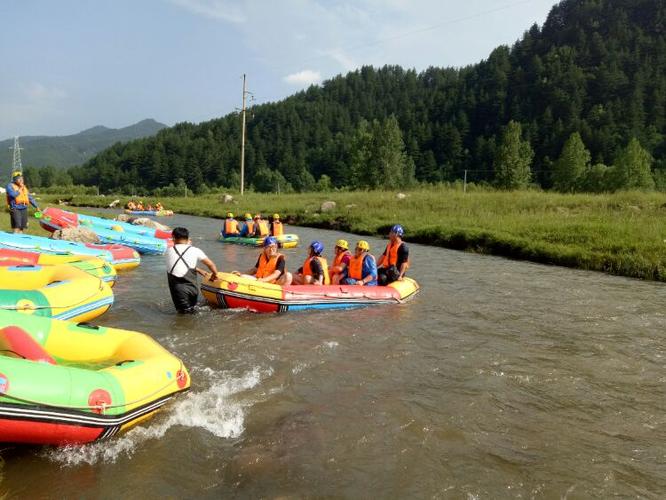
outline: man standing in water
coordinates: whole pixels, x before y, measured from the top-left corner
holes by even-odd
[[[200,248],[192,246],[187,228],[177,227],[172,230],[172,236],[174,243],[173,247],[169,248],[166,253],[166,261],[169,290],[175,307],[179,313],[193,313],[198,299],[199,291],[199,285],[197,273],[204,275],[208,274],[196,267],[201,262],[207,266],[211,272],[210,280],[217,280],[217,270],[215,265]]]

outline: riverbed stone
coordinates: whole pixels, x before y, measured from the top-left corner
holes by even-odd
[[[326,201],[322,203],[320,210],[322,212],[328,212],[334,210],[336,207],[336,202],[334,201]]]
[[[52,232],[52,238],[55,239],[71,241],[83,243],[100,243],[98,235],[90,228],[80,226],[78,227],[65,228]]]
[[[138,217],[140,218],[135,218],[130,221],[134,225],[139,225],[152,228],[161,230],[166,231],[170,229],[169,227],[165,225],[151,219],[147,217]]]
[[[233,200],[234,199],[232,195],[226,194],[224,194],[222,198],[222,202],[225,203],[231,203]]]
[[[399,200],[402,200],[406,198],[408,196],[404,193],[400,193],[402,192],[396,194],[396,198]]]

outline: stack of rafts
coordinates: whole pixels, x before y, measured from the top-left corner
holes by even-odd
[[[117,244],[92,245],[26,235],[0,232],[0,442],[44,444],[69,444],[84,443],[108,437],[126,429],[150,416],[176,394],[190,388],[189,376],[181,361],[144,334],[84,324],[109,310],[114,300],[112,289],[118,272],[139,266],[140,258],[136,250]],[[136,239],[145,238],[158,239],[166,250],[166,233],[159,239],[145,228],[136,228]],[[141,242],[155,254],[159,247]],[[62,219],[71,212],[58,211]]]
[[[65,228],[80,227],[85,227],[92,230],[98,237],[101,243],[108,244],[119,244],[130,247],[143,254],[164,254],[171,243],[171,231],[164,231],[131,224],[123,222],[75,213],[52,207],[49,207],[42,212],[39,220],[42,227],[51,232]]]

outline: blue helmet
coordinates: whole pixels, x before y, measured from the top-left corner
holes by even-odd
[[[397,224],[393,226],[390,231],[400,237],[402,237],[404,233],[404,229],[403,228],[400,224]]]
[[[267,247],[273,244],[278,245],[278,239],[273,236],[269,236],[265,238],[263,242],[263,247]]]
[[[316,255],[321,255],[321,254],[324,250],[324,244],[317,240],[311,242],[310,246]]]

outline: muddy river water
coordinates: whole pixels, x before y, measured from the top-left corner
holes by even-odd
[[[139,269],[120,275],[114,307],[96,323],[146,332],[183,359],[192,373],[192,389],[151,420],[126,434],[101,443],[64,449],[0,446],[0,498],[76,497],[81,498],[228,497],[445,498],[607,498],[611,496],[666,497],[666,285],[417,245],[411,245],[412,275],[421,285],[421,293],[407,304],[343,311],[322,311],[267,315],[203,308],[194,316],[177,316],[168,295],[163,257],[145,257]],[[218,243],[215,239],[221,221],[177,215],[166,222],[189,227],[195,241],[223,270],[252,268],[258,250]],[[315,238],[324,241],[328,254],[337,238],[359,239],[346,233],[289,227],[306,243]],[[306,253],[304,247],[285,251],[291,268],[299,267]],[[379,253],[386,241],[369,237],[372,252]]]

